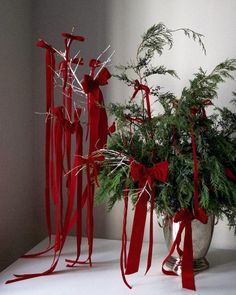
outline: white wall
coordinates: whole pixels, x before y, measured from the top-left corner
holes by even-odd
[[[33,108],[32,85],[32,59],[31,0],[0,0],[0,114],[0,134],[1,138],[0,143],[0,270],[5,267],[27,251],[42,238],[42,234],[40,220],[38,213],[37,199],[39,199],[35,185],[35,176],[36,166],[34,165],[37,155],[34,151],[34,142],[35,136],[34,129]]]

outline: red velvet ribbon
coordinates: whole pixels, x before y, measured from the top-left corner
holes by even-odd
[[[92,261],[91,261],[93,245],[93,210],[94,188],[94,182],[98,185],[99,187],[98,180],[98,175],[99,163],[105,160],[104,155],[100,155],[90,154],[86,157],[78,156],[77,163],[77,167],[79,170],[82,166],[86,166],[87,183],[84,195],[84,200],[81,200],[82,208],[84,205],[86,201],[87,203],[87,215],[86,219],[87,223],[87,227],[88,249],[88,257],[85,261],[73,260],[75,261],[66,259],[66,262],[71,263],[73,264],[68,264],[67,266],[71,267],[77,264],[82,264],[89,263],[91,267],[92,265]],[[78,218],[78,214],[77,212],[73,219],[75,221],[76,218]],[[92,172],[91,170],[92,167]]]
[[[115,131],[116,133],[116,125],[114,121],[111,126],[108,128],[109,134],[110,135],[114,133]]]
[[[134,90],[135,88],[135,90],[131,99],[134,99],[137,94],[140,90],[143,90],[145,93],[147,109],[148,117],[150,121],[151,119],[151,110],[149,94],[150,94],[150,90],[148,86],[140,83],[136,78],[135,83]]]
[[[150,223],[149,244],[148,257],[146,269],[146,273],[147,273],[151,265],[153,245],[153,220],[154,198],[154,191],[153,184],[155,180],[163,182],[167,181],[168,171],[168,161],[157,163],[152,168],[148,168],[141,164],[134,161],[132,161],[131,166],[131,175],[134,181],[139,183],[139,189],[144,191],[138,194],[138,200],[135,207],[135,211],[132,230],[129,249],[125,274],[128,275],[137,272],[139,268],[140,259],[143,240],[147,212],[148,194],[144,189],[147,183],[151,194],[150,202],[151,206],[150,211]],[[127,282],[124,280],[125,284]]]
[[[122,238],[122,243],[120,257],[120,266],[122,278],[127,287],[131,289],[132,288],[127,281],[125,275],[125,269],[127,266],[127,235],[126,231],[127,223],[128,202],[128,190],[127,187],[124,191],[124,214],[123,219]]]
[[[180,222],[180,226],[176,238],[168,255],[164,260],[162,266],[162,270],[164,274],[171,275],[177,275],[172,271],[166,271],[164,268],[165,263],[166,263],[176,248],[180,257],[182,258],[182,267],[181,265],[182,273],[182,287],[188,289],[192,290],[196,290],[195,286],[193,266],[193,257],[192,234],[192,220],[196,219],[205,224],[207,223],[208,217],[203,209],[199,208],[199,204],[198,195],[199,195],[198,188],[198,164],[196,148],[195,139],[194,129],[192,127],[191,132],[191,140],[193,157],[194,165],[194,207],[192,212],[186,208],[179,211],[176,215],[173,222]],[[184,247],[182,251],[179,247],[181,240],[181,236],[184,229],[185,229]],[[194,115],[196,114],[195,109],[192,109],[192,114]]]
[[[225,166],[224,171],[227,177],[231,180],[235,182],[236,180],[236,176],[232,171],[230,168],[226,167]]]
[[[103,148],[107,141],[108,129],[108,124],[106,110],[102,106],[104,103],[103,99],[103,95],[99,87],[108,84],[108,80],[111,76],[109,72],[106,68],[103,68],[95,79],[89,75],[85,75],[82,84],[83,88],[85,92],[88,96],[88,130],[90,133],[90,147],[89,152],[91,153],[97,149]]]
[[[63,131],[66,127],[72,133],[76,132],[77,137],[76,146],[76,153],[80,153],[82,150],[82,129],[77,116],[79,109],[75,114],[75,123],[69,123],[64,117],[63,107],[58,107],[51,110],[55,118],[54,131],[51,140],[51,153],[56,156],[51,158],[51,177],[52,193],[55,205],[56,217],[56,234],[53,261],[49,269],[40,273],[25,274],[19,275],[13,275],[17,278],[7,281],[6,284],[31,278],[47,275],[52,273],[56,267],[67,236],[70,229],[71,223],[73,216],[74,201],[76,186],[79,190],[77,193],[77,199],[81,205],[82,194],[80,190],[82,187],[82,174],[77,174],[76,168],[79,164],[79,160],[77,156],[75,156],[70,185],[68,189],[68,200],[64,222],[62,222],[61,205],[61,191],[62,162],[63,164],[62,155],[62,151]],[[79,253],[81,241],[81,222],[79,222],[77,231],[78,235],[77,248],[78,246],[77,253]],[[77,214],[78,218],[80,218],[82,214]],[[46,253],[43,250],[41,254]],[[81,206],[77,209],[81,210]]]
[[[67,33],[61,33],[62,37],[64,37],[65,53],[65,60],[60,63],[60,67],[63,74],[63,90],[67,89],[66,88],[68,76],[68,64],[70,61],[70,59],[69,54],[71,45],[74,40],[82,42],[86,39],[82,36],[77,36]]]
[[[164,274],[169,275],[178,275],[174,272],[165,270],[164,266],[175,250],[176,249],[182,261],[182,287],[188,289],[192,290],[196,290],[195,285],[193,267],[193,256],[192,233],[192,219],[196,219],[205,224],[207,223],[208,218],[203,209],[199,208],[193,215],[193,212],[186,208],[181,210],[175,215],[174,220],[175,223],[180,222],[179,229],[175,239],[168,255],[164,260],[162,264],[162,270]],[[184,229],[185,230],[185,234],[183,250],[180,249],[181,236]]]
[[[132,117],[129,115],[127,115],[125,116],[128,121],[132,123],[134,122],[137,123],[142,123],[145,121],[141,118],[137,118],[139,117],[134,118],[136,117]]]
[[[80,157],[78,159],[79,166],[86,166],[87,183],[83,197],[84,201],[82,206],[87,202],[87,214],[86,221],[87,225],[88,251],[88,258],[84,261],[79,261],[77,258],[75,261],[65,260],[69,263],[67,266],[71,267],[77,264],[86,263],[92,264],[91,258],[93,246],[93,213],[94,191],[94,183],[91,178],[94,178],[96,184],[99,185],[97,175],[98,167],[97,162],[105,160],[103,156],[96,156],[92,154],[96,149],[104,147],[107,141],[107,136],[109,132],[107,118],[106,110],[99,105],[103,105],[103,96],[99,86],[107,85],[108,80],[111,76],[107,69],[103,68],[95,79],[94,76],[96,67],[102,66],[99,60],[92,59],[89,64],[91,71],[90,75],[85,75],[82,84],[84,90],[88,97],[88,124],[87,137],[89,132],[90,137],[89,150],[89,154],[88,158]],[[79,218],[77,213],[74,220]],[[90,166],[92,166],[92,174],[90,171]]]
[[[32,258],[43,254],[49,251],[54,247],[51,244],[51,240],[52,228],[51,223],[50,188],[50,147],[51,135],[53,126],[51,120],[47,118],[46,122],[45,141],[45,210],[47,229],[49,241],[49,245],[45,250],[35,253],[27,255],[27,254],[22,257],[27,258]],[[55,57],[54,55],[55,51],[52,46],[48,44],[42,40],[37,40],[36,46],[46,49],[45,57],[45,61],[46,83],[46,111],[48,114],[53,106],[54,108],[54,79],[55,61]]]

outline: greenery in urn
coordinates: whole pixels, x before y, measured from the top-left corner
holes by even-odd
[[[134,99],[129,98],[127,103],[112,103],[109,107],[110,114],[114,116],[116,121],[116,131],[110,136],[107,146],[103,151],[105,159],[99,172],[99,180],[100,186],[96,192],[96,203],[106,202],[110,210],[117,201],[122,200],[124,188],[129,188],[129,196],[135,206],[137,199],[138,186],[131,178],[129,160],[133,159],[147,167],[151,167],[161,161],[168,161],[169,165],[168,179],[166,183],[154,182],[155,196],[155,208],[158,213],[164,213],[173,216],[180,208],[193,208],[194,184],[193,178],[194,164],[191,143],[191,135],[194,130],[198,164],[199,203],[201,207],[205,209],[208,214],[214,214],[219,217],[226,216],[230,227],[236,228],[236,141],[235,133],[236,123],[236,114],[226,107],[221,108],[214,106],[214,101],[217,97],[218,85],[229,78],[233,80],[233,74],[236,70],[236,59],[228,59],[218,65],[209,73],[200,68],[190,81],[188,86],[183,89],[180,98],[168,91],[164,92],[160,85],[150,86],[150,77],[154,75],[169,75],[178,79],[177,72],[162,65],[156,65],[159,56],[163,53],[164,49],[171,49],[173,45],[173,33],[180,30],[188,37],[198,42],[205,54],[205,48],[202,40],[203,36],[189,29],[170,30],[164,24],[160,23],[153,26],[142,36],[142,40],[137,50],[136,60],[131,62],[124,66],[118,66],[119,74],[113,75],[133,90],[138,83],[149,87],[152,109],[157,104],[161,109],[160,113],[155,116],[152,112],[151,120],[146,106],[147,94],[144,87]],[[206,116],[206,110],[209,106],[213,109],[212,114]],[[232,105],[236,103],[236,93],[233,93]]]

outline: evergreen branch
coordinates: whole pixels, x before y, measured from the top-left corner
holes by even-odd
[[[192,38],[193,40],[198,42],[204,53],[206,56],[206,49],[202,40],[202,38],[205,36],[192,30],[187,28],[179,28],[181,29],[171,30],[170,29],[171,34],[172,32],[183,31],[186,37],[187,36],[188,38]]]
[[[165,66],[161,65],[162,66],[153,67],[151,66],[144,71],[143,76],[146,77],[157,74],[160,75],[164,75],[168,74],[179,79],[179,78],[175,70],[167,69]]]

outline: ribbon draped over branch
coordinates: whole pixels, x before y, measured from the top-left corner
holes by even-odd
[[[151,120],[151,110],[149,94],[150,94],[150,90],[148,86],[140,83],[136,78],[135,83],[134,89],[135,89],[131,99],[134,99],[139,91],[144,91],[145,93],[146,103],[147,107],[147,111],[149,120]]]

